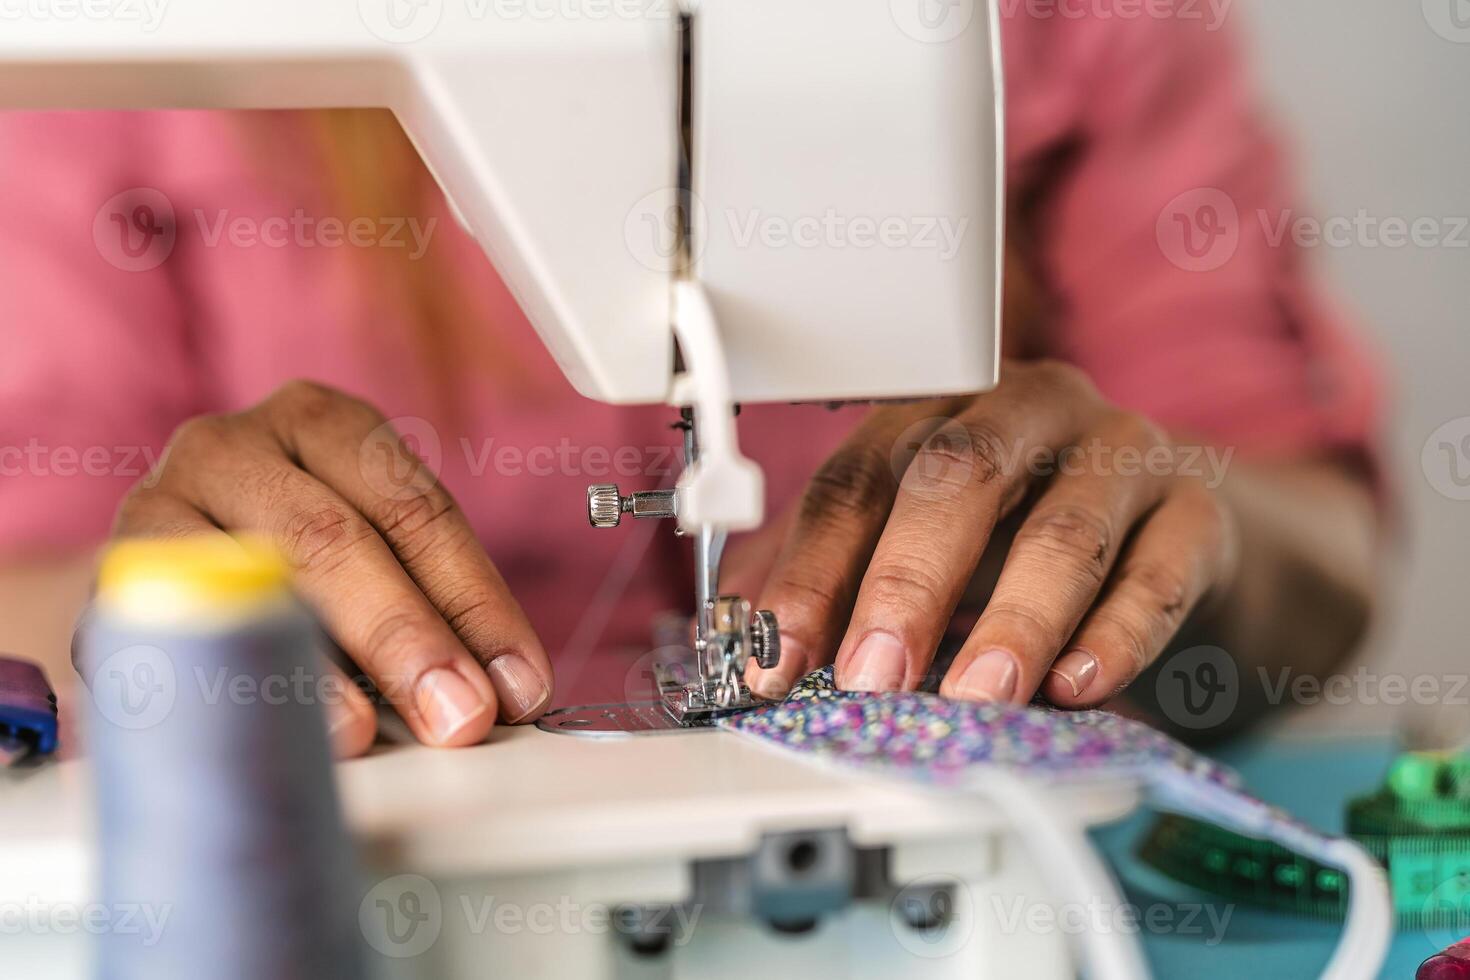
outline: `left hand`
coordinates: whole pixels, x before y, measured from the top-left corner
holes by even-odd
[[[1237,559],[1234,526],[1220,499],[1199,479],[1178,474],[1174,447],[1157,425],[1107,403],[1079,370],[1053,362],[1005,363],[999,387],[982,395],[875,409],[814,476],[765,577],[759,607],[775,611],[782,634],[782,662],[770,672],[751,664],[746,679],[760,696],[780,697],[805,673],[835,659],[837,684],[846,690],[915,690],[989,548],[998,544],[997,524],[1012,516],[1019,522],[984,610],[943,681],[939,692],[953,698],[1025,703],[1039,691],[1060,707],[1094,707],[1119,692],[1156,658],[1203,596],[1228,584]]]

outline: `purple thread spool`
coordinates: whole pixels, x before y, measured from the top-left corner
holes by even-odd
[[[362,937],[357,925],[358,888],[354,854],[344,829],[331,772],[331,755],[320,703],[325,673],[315,625],[290,595],[285,567],[269,548],[220,538],[121,543],[104,559],[96,602],[80,628],[79,664],[92,692],[88,740],[95,773],[101,850],[101,900],[109,907],[136,909],[135,921],[162,927],[104,934],[100,944],[100,976],[108,980],[283,980],[362,977]]]

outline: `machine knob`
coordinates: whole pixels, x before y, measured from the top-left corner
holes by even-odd
[[[623,499],[616,485],[593,485],[588,487],[587,496],[589,520],[593,527],[604,528],[619,526],[623,509]]]
[[[637,491],[627,496],[621,495],[617,485],[591,485],[587,492],[589,520],[594,527],[607,528],[618,526],[622,515],[629,512],[636,518],[667,518],[678,516],[677,491],[673,489],[646,491]]]
[[[778,665],[780,658],[780,641],[777,619],[771,610],[758,610],[751,619],[751,655],[762,669],[771,669]]]

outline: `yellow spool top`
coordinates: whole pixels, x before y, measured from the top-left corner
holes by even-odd
[[[278,550],[266,540],[248,537],[234,538],[221,534],[169,539],[129,539],[112,544],[103,555],[98,575],[98,602],[109,610],[137,619],[172,620],[202,616],[231,619],[280,602],[289,595],[290,567]]]

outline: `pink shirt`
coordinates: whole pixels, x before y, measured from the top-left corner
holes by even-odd
[[[411,416],[421,452],[438,442],[442,479],[460,501],[555,657],[578,661],[592,648],[646,649],[648,619],[659,609],[688,606],[691,582],[687,549],[661,526],[593,532],[582,515],[585,486],[596,481],[651,488],[677,471],[667,408],[615,409],[585,401],[561,377],[488,263],[429,191],[417,227],[444,261],[463,270],[466,297],[495,339],[496,361],[451,380],[463,405],[457,422],[440,413],[436,374],[416,344],[408,315],[363,290],[330,224],[300,234],[289,222],[336,217],[289,155],[261,160],[230,113],[0,115],[0,333],[0,552],[90,547],[103,540],[116,504],[180,421],[198,412],[238,410],[260,400],[287,378],[309,377],[364,396],[390,416]],[[1367,450],[1378,410],[1374,374],[1355,342],[1309,283],[1302,255],[1270,234],[1285,209],[1298,204],[1283,176],[1281,153],[1253,109],[1230,35],[1191,19],[1029,17],[1023,4],[1006,21],[1009,189],[1026,219],[1028,251],[1050,303],[1035,333],[1007,339],[1014,350],[1066,359],[1086,369],[1108,396],[1171,427],[1258,455]],[[742,440],[767,473],[772,513],[790,500],[854,418],[854,409],[751,407],[742,418]],[[246,216],[273,245],[233,237],[220,221]],[[409,253],[419,246],[407,226],[396,233]],[[169,237],[141,238],[138,228],[172,228]],[[291,120],[277,119],[282,139],[291,140]]]

